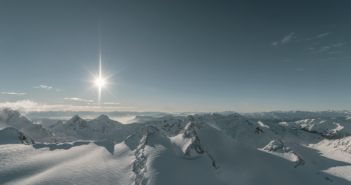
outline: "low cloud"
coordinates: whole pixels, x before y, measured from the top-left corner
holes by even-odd
[[[116,105],[121,103],[106,102],[102,103],[108,105]]]
[[[57,89],[54,91],[66,91],[62,89],[61,89]]]
[[[26,93],[22,93],[8,92],[2,92],[1,94],[15,95],[22,96],[28,94]]]
[[[63,99],[68,100],[79,101],[84,102],[93,102],[93,100],[87,100],[79,98],[71,97],[73,98],[65,98]]]
[[[109,112],[114,111],[122,111],[134,109],[134,107],[109,107],[89,106],[79,106],[68,104],[63,104],[49,105],[44,103],[40,103],[30,100],[19,100],[21,101],[12,102],[8,102],[0,103],[0,109],[3,108],[9,108],[23,112],[31,112],[35,111],[39,112],[46,111],[105,111]]]
[[[295,37],[296,39],[296,36],[294,36],[295,34],[296,33],[292,32],[291,33],[283,37],[284,38],[280,41],[278,41],[274,42],[270,45],[277,46],[291,42]]]
[[[325,36],[332,34],[330,33],[325,33],[318,35],[315,37],[320,38],[327,37]]]
[[[40,88],[49,90],[53,88],[45,85],[40,85],[38,86],[34,87],[36,88]]]

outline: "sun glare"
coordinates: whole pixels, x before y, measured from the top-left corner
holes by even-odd
[[[97,78],[95,82],[98,87],[103,87],[105,83],[105,80],[101,78],[98,78],[98,80]]]

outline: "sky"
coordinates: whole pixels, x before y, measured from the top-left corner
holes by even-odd
[[[23,111],[137,111],[183,112],[192,111],[206,112],[225,111],[250,112],[281,110],[303,110],[310,111],[351,109],[351,60],[350,56],[351,36],[351,0],[327,1],[278,0],[212,1],[155,0],[145,1],[71,0],[49,1],[43,0],[25,1],[1,1],[0,13],[0,107],[8,107]],[[102,77],[107,81],[102,89],[100,102],[95,81],[99,74],[99,57],[101,53]]]

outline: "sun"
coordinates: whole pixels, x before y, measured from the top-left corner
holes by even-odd
[[[95,80],[95,84],[100,88],[104,86],[105,84],[105,80],[102,78],[98,78]]]

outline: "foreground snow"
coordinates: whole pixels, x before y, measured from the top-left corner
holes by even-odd
[[[91,121],[86,121],[78,116],[74,117],[66,123],[59,122],[47,128],[44,132],[53,134],[43,135],[43,139],[37,141],[33,138],[38,137],[38,131],[31,129],[26,130],[31,121],[11,110],[3,110],[0,120],[0,184],[139,184],[175,184],[246,184],[250,185],[293,184],[351,184],[351,139],[349,130],[350,120],[344,117],[301,118],[300,120],[284,120],[247,118],[239,114],[233,114],[226,116],[215,114],[196,115],[184,117],[167,116],[129,125],[124,125],[103,115]],[[16,121],[11,122],[9,118]]]

